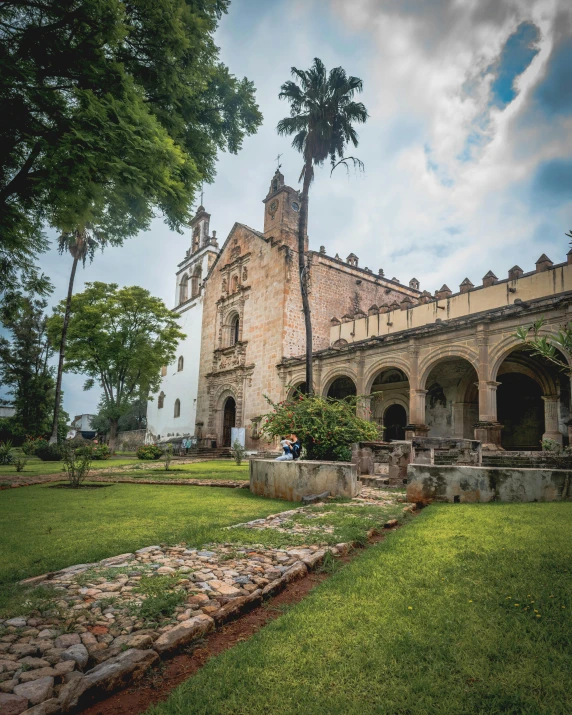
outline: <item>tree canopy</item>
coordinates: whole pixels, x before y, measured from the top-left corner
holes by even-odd
[[[248,78],[238,79],[219,60],[213,34],[222,15],[227,11],[229,0],[100,0],[86,3],[79,0],[5,0],[0,9],[0,228],[2,238],[0,293],[14,292],[22,273],[40,289],[47,290],[30,260],[45,247],[41,226],[48,224],[66,233],[89,228],[115,242],[146,228],[155,214],[161,214],[172,229],[180,229],[188,221],[197,185],[214,177],[217,151],[238,152],[244,136],[255,132],[262,118],[254,99],[255,90]],[[18,261],[18,251],[28,259]]]
[[[53,353],[46,331],[45,301],[26,298],[20,304],[13,318],[5,321],[5,325],[8,330],[8,337],[0,337],[0,382],[9,386],[12,397],[12,403],[16,410],[15,415],[11,420],[11,430],[14,435],[44,436],[49,433],[54,402],[55,386],[54,369],[49,363]],[[63,416],[64,423],[67,415]]]
[[[64,371],[83,374],[88,377],[83,389],[91,389],[97,382],[103,391],[99,412],[110,420],[110,444],[114,442],[120,417],[129,411],[135,401],[157,390],[160,382],[160,368],[174,359],[178,342],[185,337],[178,327],[178,316],[168,309],[161,300],[150,295],[149,291],[139,287],[118,288],[117,284],[86,283],[86,289],[72,297]],[[64,300],[54,309],[54,315],[47,321],[51,340],[57,344],[62,332],[65,304]]]

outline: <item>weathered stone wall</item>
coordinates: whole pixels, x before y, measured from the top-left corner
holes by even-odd
[[[284,499],[290,501],[301,501],[302,497],[327,492],[332,496],[355,497],[358,493],[357,467],[353,464],[344,462],[291,461],[263,460],[253,459],[250,463],[250,491],[256,495]]]
[[[427,503],[431,501],[458,502],[488,502],[492,501],[513,502],[554,501],[572,497],[572,471],[534,468],[521,468],[517,469],[505,468],[461,466],[438,466],[410,464],[407,470],[408,475],[407,494],[408,501]]]

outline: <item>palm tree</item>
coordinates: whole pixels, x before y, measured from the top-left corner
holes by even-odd
[[[309,189],[314,177],[314,166],[322,165],[329,157],[333,171],[340,163],[347,167],[349,160],[361,167],[363,163],[354,157],[345,157],[345,148],[350,143],[358,147],[358,137],[352,123],[363,123],[369,118],[365,107],[361,102],[352,101],[355,95],[363,90],[362,79],[347,75],[342,67],[333,68],[328,74],[324,65],[317,57],[308,71],[292,68],[291,72],[297,81],[287,81],[282,85],[279,98],[288,100],[290,104],[290,116],[279,121],[277,128],[279,135],[294,135],[292,146],[302,154],[304,162],[299,179],[304,181],[300,201],[298,236],[298,254],[301,292],[306,334],[306,387],[308,395],[313,393],[312,346],[312,329],[307,287],[308,279],[305,252],[305,238],[307,230],[308,202]]]
[[[97,246],[103,248],[106,241],[99,233],[87,227],[82,229],[62,233],[58,240],[58,250],[61,255],[68,250],[73,259],[69,282],[63,326],[60,344],[55,397],[55,403],[50,443],[56,443],[58,439],[58,425],[61,402],[61,389],[64,359],[72,296],[77,266],[80,260],[84,266],[88,256],[92,261]]]

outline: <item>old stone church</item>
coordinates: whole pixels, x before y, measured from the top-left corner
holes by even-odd
[[[414,277],[405,285],[359,264],[357,256],[331,257],[306,245],[315,360],[314,391],[333,397],[362,394],[362,414],[384,428],[384,439],[400,439],[413,435],[475,437],[490,449],[539,449],[543,437],[567,444],[570,412],[570,380],[554,366],[530,355],[514,336],[515,328],[545,317],[545,331],[555,330],[569,320],[572,312],[572,252],[565,263],[554,265],[546,255],[540,257],[533,272],[525,272],[516,265],[500,280],[490,270],[477,287],[467,277],[455,294],[445,285],[433,294],[423,291]],[[201,205],[191,224],[192,243],[176,274],[176,308],[185,337],[174,364],[163,367],[161,386],[148,408],[148,440],[194,437],[201,446],[230,446],[232,428],[239,428],[249,451],[267,448],[259,429],[260,417],[270,409],[266,398],[280,402],[296,387],[304,389],[304,323],[301,305],[297,258],[298,192],[285,184],[283,175],[277,170],[264,201],[263,232],[236,222],[220,249],[214,232],[210,232],[210,216]]]

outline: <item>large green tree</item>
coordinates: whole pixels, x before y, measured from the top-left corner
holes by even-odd
[[[21,301],[15,313],[10,320],[6,320],[7,337],[0,337],[0,382],[9,387],[16,412],[11,420],[13,432],[20,435],[44,436],[50,432],[55,394],[54,370],[49,363],[53,351],[47,336],[45,308],[47,303],[43,300],[35,300],[28,297]]]
[[[255,132],[261,121],[251,81],[234,77],[219,60],[213,35],[221,15],[227,11],[228,0],[32,0],[5,0],[0,5],[0,236],[0,297],[12,300],[22,279],[42,292],[49,288],[45,279],[34,266],[34,258],[46,247],[42,227],[49,224],[64,233],[82,233],[89,228],[108,240],[120,241],[148,227],[154,215],[159,213],[174,230],[187,224],[197,185],[213,179],[217,151],[237,152],[245,135]]]
[[[356,158],[344,156],[348,144],[358,145],[358,136],[352,124],[365,122],[368,116],[365,106],[352,98],[363,89],[362,79],[347,75],[342,67],[333,68],[329,73],[320,59],[315,58],[310,70],[302,70],[292,67],[291,71],[296,81],[288,81],[282,85],[279,97],[290,102],[290,116],[279,121],[277,128],[279,135],[294,135],[292,146],[303,155],[303,165],[299,180],[303,182],[300,203],[298,237],[298,255],[301,292],[306,334],[306,383],[308,394],[313,393],[312,344],[312,330],[308,291],[308,270],[305,251],[305,239],[307,231],[309,189],[314,177],[314,166],[320,166],[329,158],[333,170],[337,165],[350,162],[361,164]]]
[[[90,389],[97,383],[103,391],[99,413],[109,420],[110,447],[114,448],[120,418],[131,409],[132,405],[141,395],[158,390],[161,366],[173,361],[178,342],[185,337],[178,327],[178,318],[161,300],[150,295],[149,291],[139,287],[118,288],[117,284],[86,283],[86,289],[71,298],[67,345],[64,366],[65,371],[88,375],[83,389]],[[61,338],[67,301],[62,301],[54,310],[54,315],[47,321],[51,340],[57,343]]]

